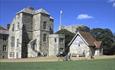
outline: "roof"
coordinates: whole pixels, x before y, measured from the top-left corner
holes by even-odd
[[[94,42],[97,40],[89,33],[91,32],[85,32],[79,31],[79,32],[85,40],[89,45],[90,46],[95,46]]]
[[[8,34],[8,30],[1,26],[0,27],[0,34]]]
[[[25,13],[34,14],[35,13],[34,8],[30,7],[26,8],[25,8],[18,12],[19,13],[24,12]]]
[[[7,30],[0,30],[0,34],[9,34],[9,31]]]
[[[37,13],[43,13],[49,15],[50,15],[47,11],[42,8],[39,9],[34,12]]]
[[[0,30],[5,30],[5,28],[1,26],[0,25]]]
[[[78,35],[79,33],[81,35],[88,44],[88,46],[95,46],[96,48],[100,48],[101,44],[101,41],[96,41],[96,39],[92,36],[90,32],[88,32],[78,31],[77,33],[73,38],[69,44],[70,46],[72,43]]]

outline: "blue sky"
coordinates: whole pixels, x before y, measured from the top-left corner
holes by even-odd
[[[54,18],[55,19],[54,22],[54,31],[57,31],[58,30],[59,22],[59,18],[60,10],[64,11],[63,12],[62,17],[62,24],[65,25],[85,25],[91,28],[107,28],[111,29],[115,34],[115,0],[0,0],[0,25],[4,26],[5,28],[7,24],[12,22],[13,19],[16,14],[16,12],[17,12],[26,7],[34,7],[36,9],[43,8],[49,12]]]

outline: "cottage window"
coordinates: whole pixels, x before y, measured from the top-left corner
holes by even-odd
[[[46,21],[44,21],[43,24],[43,29],[46,29]]]
[[[46,39],[46,34],[43,34],[43,40],[45,43]]]
[[[78,43],[79,48],[80,47],[80,43]]]

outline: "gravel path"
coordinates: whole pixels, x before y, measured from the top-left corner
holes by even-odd
[[[50,62],[59,61],[63,61],[64,58],[54,57],[39,57],[35,58],[29,58],[15,59],[0,59],[0,62]],[[111,56],[95,56],[94,59],[115,59],[115,55]],[[87,60],[86,58],[82,57],[72,57],[71,60]],[[91,59],[87,59],[89,60],[91,60]]]

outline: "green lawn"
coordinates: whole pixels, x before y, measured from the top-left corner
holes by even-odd
[[[0,70],[115,70],[115,59],[106,59],[102,60],[88,60],[84,61],[86,60],[74,61],[66,61],[60,62],[62,61],[58,62],[32,62],[34,63],[30,62],[24,62],[26,63],[22,62],[23,63],[19,62],[14,63],[12,62],[8,62],[10,63],[4,62],[0,63]]]

